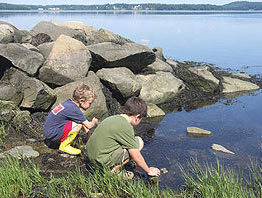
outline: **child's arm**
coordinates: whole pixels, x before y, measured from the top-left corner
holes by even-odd
[[[94,118],[93,118],[91,122],[90,122],[87,120],[83,122],[83,128],[85,129],[86,133],[88,133],[90,129],[94,127],[94,126],[98,124],[98,119]]]

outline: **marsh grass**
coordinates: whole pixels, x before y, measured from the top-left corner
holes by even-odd
[[[236,171],[232,169],[225,169],[217,160],[215,168],[207,164],[202,168],[196,160],[192,160],[189,162],[189,166],[187,170],[180,165],[180,168],[183,174],[183,177],[185,181],[185,190],[190,196],[188,197],[199,197],[204,198],[208,197],[217,198],[254,198],[261,197],[262,183],[262,170],[259,164],[251,166],[249,172],[250,176],[249,180],[244,179],[241,171]]]
[[[131,197],[144,198],[164,198],[166,197],[189,198],[250,198],[261,197],[262,187],[262,166],[258,163],[253,163],[250,167],[250,177],[246,182],[242,177],[242,175],[231,169],[223,169],[218,160],[215,167],[207,165],[203,167],[195,160],[191,160],[187,168],[180,166],[185,182],[185,188],[178,193],[172,190],[168,189],[160,191],[158,184],[153,185],[140,178],[133,180],[127,180],[111,173],[107,168],[88,170],[86,168],[82,169],[78,164],[73,172],[69,172],[62,177],[48,176],[45,177],[40,174],[40,171],[33,161],[27,160],[20,160],[10,157],[8,157],[0,161],[0,192],[1,198],[25,197],[56,198],[99,197],[110,198],[120,197],[127,198]]]

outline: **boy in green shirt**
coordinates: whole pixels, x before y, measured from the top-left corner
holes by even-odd
[[[132,97],[128,99],[123,108],[123,114],[108,117],[99,124],[92,135],[87,143],[87,157],[92,163],[96,163],[100,164],[105,165],[115,170],[121,167],[132,159],[140,167],[150,176],[159,176],[160,172],[158,168],[148,167],[148,166],[140,152],[142,149],[144,144],[141,138],[135,135],[133,127],[137,125],[141,122],[142,118],[147,116],[147,107],[145,101],[137,97]]]

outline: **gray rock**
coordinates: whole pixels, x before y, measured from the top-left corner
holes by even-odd
[[[102,119],[108,116],[108,109],[107,109],[105,97],[102,91],[102,86],[99,79],[95,74],[94,72],[90,71],[88,74],[88,76],[78,81],[73,82],[65,85],[61,87],[54,89],[55,93],[56,93],[57,97],[56,103],[53,106],[53,108],[57,105],[66,100],[72,98],[73,92],[77,86],[82,85],[80,84],[85,84],[93,88],[95,92],[96,96],[96,98],[89,109],[87,111],[83,112],[86,117],[90,120],[94,117],[99,118],[97,119]]]
[[[182,91],[185,87],[184,83],[179,79],[178,79],[168,72],[158,72],[154,75],[150,75],[149,79],[143,83],[142,84],[142,88],[140,92],[140,96],[139,97],[143,99],[147,102],[155,104],[160,104],[170,102],[176,95]]]
[[[243,73],[239,72],[241,73],[236,73],[230,74],[234,77],[238,77],[250,79],[251,78],[248,74],[244,73]]]
[[[0,21],[0,43],[6,44],[11,43],[26,43],[31,42],[32,37],[28,31],[24,30],[19,30],[14,26],[6,22],[2,21]]]
[[[160,108],[156,105],[151,103],[148,103],[147,106],[147,117],[152,118],[157,117],[161,116],[159,117],[165,116],[165,112]]]
[[[44,57],[46,59],[47,59],[54,45],[54,42],[46,42],[48,43],[44,43],[37,46],[37,47],[39,51]]]
[[[44,83],[35,78],[31,77],[28,77],[23,80],[22,88],[24,95],[22,102],[20,105],[22,107],[35,109],[40,110],[48,110],[55,101],[56,100],[56,96],[54,91],[48,86]]]
[[[42,44],[46,43],[51,42],[53,41],[50,36],[44,33],[39,33],[35,35],[32,37],[31,45],[32,44],[33,46],[37,46],[36,47]]]
[[[212,133],[210,131],[206,130],[196,127],[187,127],[187,133],[194,134],[205,135],[209,135]]]
[[[16,104],[10,101],[4,101],[0,100],[0,121],[8,122],[12,121],[12,120],[14,117],[15,116],[15,112],[19,110],[19,109]]]
[[[157,58],[165,62],[166,60],[166,59],[163,54],[163,51],[161,47],[154,47],[152,50],[156,55]]]
[[[37,50],[39,49],[37,48],[33,45],[29,43],[23,43],[22,45],[26,48],[28,49],[39,53],[41,51]]]
[[[9,150],[5,152],[0,154],[0,158],[4,158],[5,156],[10,155],[16,158],[20,159],[25,158],[38,157],[39,155],[39,153],[37,151],[33,150],[34,149],[30,146],[26,145],[22,146],[16,146],[16,147]]]
[[[227,93],[243,91],[255,90],[259,89],[259,86],[250,82],[241,80],[239,79],[227,77],[223,77],[222,79],[223,93]]]
[[[39,72],[39,79],[47,83],[50,83],[58,85],[64,85],[71,82],[78,80],[86,76],[90,66],[91,60],[91,55],[87,49],[86,49],[85,45],[77,40],[67,36],[61,35],[55,42],[51,51],[43,66]]]
[[[211,149],[214,149],[212,150],[223,152],[229,154],[236,154],[234,152],[230,151],[224,147],[220,145],[216,144],[212,144]]]
[[[87,42],[83,40],[85,37],[81,32],[67,27],[61,26],[56,25],[51,22],[47,21],[41,21],[31,30],[31,34],[34,36],[40,33],[44,33],[50,36],[52,40],[54,40],[55,41],[59,36],[63,34],[81,41],[82,42]]]
[[[175,68],[178,66],[178,62],[175,61],[170,59],[166,59],[166,63],[167,63]]]
[[[141,71],[148,65],[154,62],[155,60],[155,54],[147,47],[143,45],[132,43],[118,44],[110,42],[106,42],[93,45],[91,45],[86,47],[90,50],[93,59],[92,62],[92,66],[94,66],[96,70],[108,67],[108,68],[117,67],[125,67],[129,68],[132,72],[136,73]]]
[[[119,93],[121,94],[123,98],[128,98],[132,96],[136,96],[138,95],[141,88],[141,84],[137,82],[136,76],[132,73],[132,71],[127,68],[123,67],[118,67],[120,68],[104,68],[98,71],[96,74],[102,81],[104,81],[107,86],[109,86],[112,92]]]
[[[43,56],[39,53],[30,50],[26,48],[20,44],[12,43],[8,44],[0,44],[0,55],[10,61],[14,66],[31,75],[35,75],[42,64],[43,64],[44,60]]]
[[[159,71],[169,72],[173,72],[173,70],[171,66],[163,61],[157,58],[156,58],[155,62],[154,62],[146,67],[145,70],[150,71],[156,72]]]
[[[0,100],[11,101],[15,103],[16,105],[20,104],[23,98],[23,94],[22,90],[11,84],[6,83],[2,82],[0,82]]]

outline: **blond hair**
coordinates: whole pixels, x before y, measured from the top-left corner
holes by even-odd
[[[77,87],[76,88],[73,93],[73,99],[76,101],[80,101],[82,99],[86,101],[92,98],[95,99],[96,97],[96,96],[93,89],[88,86],[84,84],[81,85]]]

